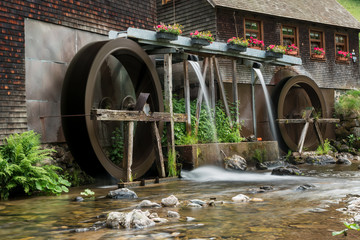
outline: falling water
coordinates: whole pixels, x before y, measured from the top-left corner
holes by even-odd
[[[202,75],[200,66],[198,62],[190,61],[189,62],[190,64],[194,70],[196,74],[199,81],[200,85],[203,95],[205,103],[207,107],[206,110],[208,115],[211,120],[211,123],[212,131],[214,134],[215,141],[217,144],[217,137],[215,123],[215,119],[214,114],[211,110],[209,97],[206,86],[205,81],[205,80]],[[219,159],[220,157],[220,151],[218,146],[216,145],[219,151],[217,151],[219,154]]]
[[[278,137],[276,131],[275,123],[274,120],[272,103],[271,102],[267,88],[262,74],[259,68],[253,68],[257,75],[261,83],[265,98],[267,109],[270,126],[271,132],[275,140],[278,141]]]

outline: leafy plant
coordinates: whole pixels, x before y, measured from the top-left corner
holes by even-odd
[[[344,222],[344,224],[346,227],[346,229],[340,231],[336,231],[332,232],[332,236],[335,236],[343,234],[345,236],[347,236],[347,233],[348,229],[357,230],[355,231],[360,231],[360,228],[358,224],[354,223],[350,224],[351,223]]]
[[[267,47],[267,51],[275,52],[279,53],[283,53],[283,55],[286,51],[286,47],[285,46],[277,45],[270,45]]]
[[[212,43],[215,39],[210,31],[205,32],[203,31],[204,32],[199,32],[197,29],[195,32],[191,32],[190,35],[191,38],[195,38],[204,39],[208,41],[210,43]]]
[[[122,162],[123,158],[124,150],[124,141],[123,134],[121,128],[116,128],[115,131],[113,131],[111,138],[112,144],[110,148],[109,155],[110,160],[117,165],[118,165]]]
[[[323,48],[315,47],[313,52],[317,55],[325,55],[325,52]]]
[[[249,47],[260,47],[260,48],[264,47],[264,41],[256,39],[256,38],[251,37],[248,39],[249,43]]]
[[[320,144],[316,150],[316,153],[319,155],[324,155],[329,153],[332,149],[331,145],[328,139],[327,138],[324,142],[324,144],[322,147]]]
[[[56,173],[62,169],[52,165],[44,165],[43,162],[45,159],[49,158],[52,151],[48,149],[40,149],[40,136],[32,131],[28,131],[21,134],[13,134],[4,140],[4,145],[0,147],[0,199],[8,199],[9,195],[15,190],[22,190],[29,195],[39,191],[48,194],[59,194],[62,192],[68,192],[69,182]]]
[[[238,45],[245,47],[247,47],[249,43],[248,39],[245,39],[237,37],[234,37],[227,40],[228,45],[229,44],[233,44]]]
[[[82,195],[86,197],[90,197],[95,195],[95,191],[94,193],[93,191],[89,189],[85,189],[84,192],[81,192],[80,195]]]
[[[173,177],[176,176],[177,172],[175,157],[176,156],[176,152],[172,152],[172,150],[169,150],[168,153],[168,166],[167,164],[168,170],[168,175],[169,177]]]
[[[178,24],[168,25],[163,24],[165,23],[160,23],[160,24],[154,27],[156,32],[166,32],[171,33],[177,35],[181,35],[182,33],[182,26]]]
[[[349,91],[348,91],[344,94],[340,96],[338,102],[335,103],[335,111],[336,115],[341,116],[339,115],[348,116],[354,113],[358,116],[360,116],[360,90],[351,90]]]
[[[264,150],[256,149],[254,152],[253,159],[257,162],[262,163],[264,160],[264,158],[266,154],[266,150]]]

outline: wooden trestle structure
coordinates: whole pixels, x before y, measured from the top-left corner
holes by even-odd
[[[174,122],[186,122],[186,132],[191,133],[190,102],[190,84],[188,72],[188,62],[187,58],[189,54],[199,55],[204,58],[204,62],[202,72],[204,79],[209,71],[209,88],[210,104],[214,109],[215,103],[215,75],[228,118],[231,119],[230,111],[227,102],[223,81],[220,70],[218,58],[226,58],[232,60],[232,93],[234,101],[234,105],[238,107],[238,96],[236,67],[237,63],[243,64],[252,67],[253,62],[260,62],[283,66],[299,65],[303,64],[300,58],[285,55],[281,58],[275,59],[271,59],[267,58],[264,51],[248,48],[246,52],[236,52],[228,50],[226,43],[215,42],[208,46],[202,47],[192,47],[190,38],[179,36],[177,41],[166,41],[158,40],[154,31],[130,28],[125,32],[116,32],[112,31],[108,34],[110,38],[127,38],[135,41],[146,51],[148,55],[164,55],[164,77],[165,113],[156,112],[147,114],[142,111],[126,111],[116,110],[94,109],[91,114],[96,120],[105,121],[123,121],[127,122],[128,130],[126,135],[123,167],[127,170],[126,181],[131,181],[131,175],[132,154],[133,146],[133,134],[134,122],[141,121],[152,122],[152,128],[155,142],[158,168],[160,177],[165,177],[165,173],[163,157],[160,140],[160,135],[157,128],[156,122],[160,121],[167,122],[168,131],[168,148],[175,158]],[[174,56],[178,59],[182,59],[183,63],[184,78],[185,114],[177,114],[173,113],[172,93],[172,65]],[[203,97],[203,89],[199,89],[197,103],[197,118],[199,119],[201,105]],[[238,108],[236,108],[235,120],[239,123],[239,117]]]

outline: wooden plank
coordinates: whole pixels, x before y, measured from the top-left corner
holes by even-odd
[[[210,98],[210,104],[212,109],[215,109],[216,100],[215,97],[215,92],[214,73],[214,69],[213,58],[209,58],[210,74],[209,86]]]
[[[307,121],[304,119],[279,119],[275,120],[279,123],[288,124],[295,124],[300,123],[304,123]],[[322,124],[325,123],[339,123],[340,121],[340,119],[330,118],[324,118],[315,120],[317,122]]]
[[[239,109],[238,92],[237,84],[236,71],[236,60],[232,60],[232,83],[233,97],[233,101],[235,108],[235,121],[238,125],[240,123],[239,118]]]
[[[131,168],[133,159],[133,148],[134,128],[134,122],[130,121],[125,125],[125,129],[124,148],[124,153],[123,168],[127,170],[126,171],[125,181],[130,182],[133,180],[132,177],[132,172]]]
[[[309,126],[310,123],[308,122],[306,122],[301,134],[299,141],[297,150],[299,153],[300,154],[302,153],[303,147],[307,133]]]
[[[186,131],[189,136],[191,133],[191,117],[190,98],[190,84],[188,72],[188,61],[186,60],[185,59],[183,63],[184,71],[184,88],[185,106],[185,112],[187,116],[186,123]]]
[[[159,175],[159,177],[164,178],[165,176],[165,172],[164,161],[161,143],[161,139],[156,122],[152,122],[152,129],[153,135],[152,133],[153,139],[153,141],[155,146],[156,162]]]
[[[324,147],[324,142],[321,131],[320,130],[319,124],[316,120],[314,123],[314,127],[316,131],[318,139],[322,147],[323,145]]]
[[[217,58],[213,57],[214,61],[215,70],[217,77],[218,86],[220,90],[221,95],[224,105],[226,114],[229,120],[231,126],[232,128],[232,123],[231,116],[227,100],[225,89],[224,87],[222,78],[220,72],[219,64]]]
[[[118,188],[131,187],[140,186],[144,186],[154,184],[164,183],[168,182],[175,181],[179,180],[179,177],[165,177],[167,178],[162,178],[148,179],[139,181],[127,182],[119,182],[118,184]]]
[[[339,123],[340,121],[340,119],[332,118],[320,118],[322,119],[317,119],[316,122],[321,123]]]
[[[147,122],[158,121],[170,122],[171,118],[175,122],[186,122],[187,118],[186,114],[177,113],[173,113],[173,118],[170,113],[160,112],[154,112],[147,115],[144,112],[140,111],[117,110],[99,109],[95,109],[93,110],[92,111],[92,115],[96,120],[105,121],[143,121]]]
[[[173,115],[174,116],[173,110],[172,97],[172,54],[165,54],[164,57],[164,81],[165,103],[165,108],[166,112],[170,113],[170,120],[168,124],[167,123],[168,147],[168,151],[172,153],[173,153],[175,159],[176,156],[175,151],[175,146],[174,125]],[[176,163],[176,158],[175,161]]]

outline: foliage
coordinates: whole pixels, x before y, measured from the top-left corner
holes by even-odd
[[[195,32],[191,32],[190,34],[191,38],[195,38],[204,39],[208,41],[210,43],[211,43],[216,40],[215,39],[210,31],[204,32],[206,31],[200,32],[197,30]]]
[[[85,189],[83,193],[82,191],[80,194],[86,197],[90,197],[95,195],[95,191],[94,193],[93,191],[89,189]]]
[[[118,165],[122,162],[123,158],[124,150],[124,140],[121,128],[116,128],[115,131],[113,131],[111,138],[112,144],[110,148],[109,155],[110,160],[117,165]]]
[[[169,150],[168,153],[168,166],[167,164],[168,172],[168,176],[171,177],[175,177],[177,173],[176,162],[175,160],[176,152],[172,152],[172,150]]]
[[[317,55],[325,55],[325,52],[323,48],[315,47],[314,49],[314,53]]]
[[[337,56],[342,57],[348,58],[352,58],[352,54],[348,52],[342,51],[337,51]]]
[[[356,0],[337,0],[337,2],[338,2],[345,8],[359,21],[360,21],[360,1]],[[359,40],[359,44],[360,46],[360,42]],[[360,37],[360,34],[359,35]]]
[[[347,116],[352,114],[353,113],[357,115],[358,116],[360,116],[360,90],[351,90],[346,92],[346,94],[341,95],[339,99],[335,104],[335,111],[336,115],[341,116],[339,115]]]
[[[278,53],[283,53],[283,55],[286,51],[286,47],[285,46],[277,45],[270,45],[267,47],[267,51],[277,52]]]
[[[256,39],[252,37],[251,37],[248,39],[249,43],[249,47],[264,47],[264,42],[260,40]]]
[[[202,105],[199,122],[197,138],[193,130],[191,136],[186,134],[186,127],[185,123],[175,123],[174,125],[175,143],[178,145],[184,145],[200,143],[223,142],[241,142],[243,139],[240,134],[241,127],[240,125],[230,121],[225,113],[223,104],[219,101],[216,105],[215,118],[215,128],[212,118],[207,114],[209,113],[213,115],[213,111],[207,109],[206,105]],[[179,99],[173,98],[173,106],[174,112],[179,113],[185,113],[185,99]],[[196,101],[192,101],[190,104],[191,110],[191,123],[192,129],[195,130],[196,120]],[[167,141],[163,136],[163,143]],[[234,111],[234,107],[230,108]]]
[[[59,194],[62,192],[69,192],[67,187],[71,184],[56,173],[62,168],[51,165],[43,165],[43,161],[48,158],[49,158],[52,151],[48,149],[40,149],[40,136],[32,131],[28,131],[21,134],[13,134],[4,140],[4,144],[0,149],[0,199],[7,199],[12,191],[21,189],[26,193],[30,195],[38,191],[49,194]]]
[[[286,47],[287,51],[297,51],[298,49],[298,47],[294,44],[290,44],[292,45],[289,45]]]
[[[228,45],[229,44],[240,45],[240,46],[247,47],[249,43],[250,42],[246,39],[241,38],[237,37],[233,37],[227,40]]]
[[[256,149],[254,152],[253,159],[257,162],[262,163],[264,160],[266,154],[266,150],[264,149],[265,150]]]
[[[66,169],[63,173],[63,178],[70,182],[72,187],[84,185],[91,184],[95,182],[95,179],[89,175],[88,175],[83,171],[80,168],[76,162],[74,164],[73,162],[73,167],[70,169]]]
[[[328,154],[331,150],[332,148],[330,143],[328,139],[327,138],[324,142],[324,144],[322,147],[320,144],[316,150],[316,153],[319,155],[323,155]]]
[[[360,231],[360,228],[358,224],[354,223],[350,224],[351,223],[344,222],[344,224],[346,227],[346,229],[340,231],[336,231],[332,232],[332,236],[335,236],[343,234],[345,236],[347,236],[347,230],[350,229],[358,231]]]
[[[171,33],[177,35],[181,35],[182,33],[182,26],[178,24],[168,25],[163,24],[165,23],[160,23],[160,24],[154,27],[157,33],[158,32],[166,32]]]

